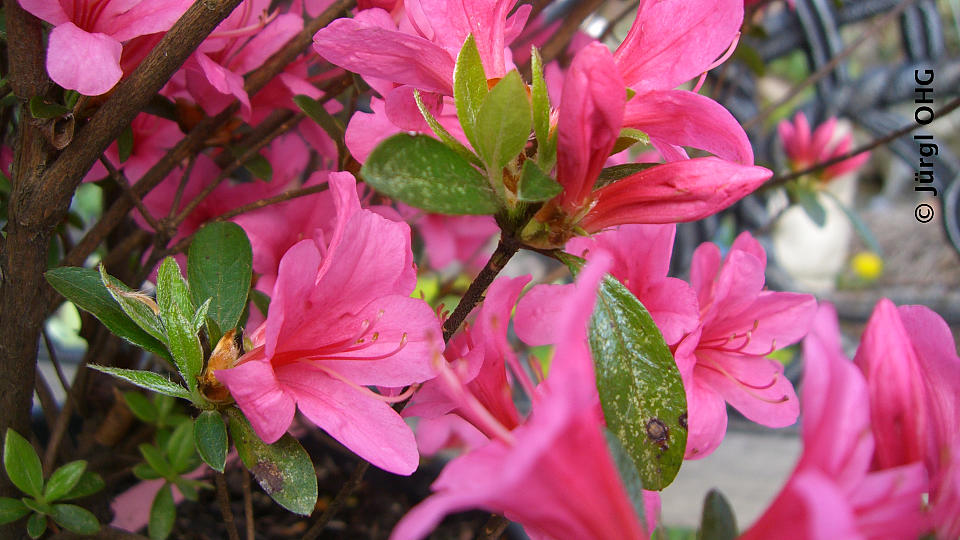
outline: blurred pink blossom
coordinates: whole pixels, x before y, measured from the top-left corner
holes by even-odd
[[[792,123],[788,120],[781,121],[778,125],[778,131],[793,170],[802,170],[814,165],[846,154],[852,149],[853,143],[852,133],[839,129],[837,117],[832,117],[820,125],[811,134],[811,127],[803,111],[796,114]],[[841,161],[812,174],[822,180],[826,181],[857,170],[869,159],[870,153],[865,152]]]

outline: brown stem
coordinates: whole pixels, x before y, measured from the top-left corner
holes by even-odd
[[[228,534],[230,540],[240,540],[239,534],[236,525],[231,507],[224,474],[218,472],[214,472],[218,503]]]
[[[245,522],[246,540],[255,540],[255,525],[252,501],[251,485],[250,474],[246,470],[241,468],[241,472],[243,496]]]
[[[366,461],[361,461],[354,469],[350,477],[343,485],[340,490],[318,519],[304,535],[302,540],[315,540],[323,530],[328,522],[333,518],[343,505],[346,500],[360,485],[364,475],[368,469],[370,464]]]
[[[132,191],[130,184],[124,173],[120,171],[102,154],[99,159],[106,169],[111,177],[119,186],[127,197],[130,197],[133,201],[135,206],[149,226],[156,230],[160,230],[160,224],[145,206],[142,200],[137,194]]]
[[[767,119],[773,112],[790,101],[804,90],[830,74],[842,61],[848,57],[867,41],[881,31],[886,24],[890,22],[902,13],[909,6],[916,0],[903,0],[896,8],[879,18],[855,40],[814,73],[797,84],[784,96],[766,106],[752,118],[743,124],[744,130],[748,130]]]
[[[906,134],[925,126],[919,124],[911,123],[889,134],[854,149],[847,153],[813,165],[802,170],[772,178],[763,185],[764,189],[781,185],[793,180],[848,159],[890,142]],[[960,106],[960,98],[956,98],[945,105],[935,113],[937,117],[942,118]]]

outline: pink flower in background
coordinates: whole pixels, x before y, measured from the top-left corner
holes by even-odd
[[[118,143],[114,142],[105,150],[105,155],[112,165],[123,172],[127,179],[132,183],[138,180],[171,148],[183,138],[183,134],[175,122],[160,117],[145,113],[141,113],[135,117],[130,126],[132,133],[133,142],[130,154],[124,162],[120,160]],[[102,179],[107,176],[108,172],[102,163],[97,161],[85,177],[83,181],[93,181]]]
[[[521,523],[533,538],[649,538],[659,506],[657,494],[645,494],[644,505],[649,520],[646,527],[640,522],[622,484],[601,430],[602,416],[597,405],[597,394],[586,332],[595,299],[598,282],[609,265],[609,258],[588,264],[580,275],[575,293],[571,296],[557,333],[561,338],[549,377],[538,388],[532,411],[527,421],[513,430],[450,462],[433,485],[434,494],[409,512],[394,529],[391,538],[395,540],[424,538],[447,514],[472,508],[482,508],[503,514],[509,519]]]
[[[852,133],[839,129],[837,118],[832,117],[818,127],[811,134],[811,127],[804,113],[798,111],[792,123],[786,119],[778,124],[778,131],[792,168],[796,170],[801,170],[847,153],[852,149],[853,141]],[[812,174],[824,181],[852,172],[860,168],[869,158],[869,152],[863,152]]]
[[[923,463],[930,478],[930,498],[936,531],[939,538],[956,538],[960,532],[960,485],[957,480],[960,469],[960,451],[957,446],[960,421],[960,360],[950,328],[935,312],[923,306],[895,306],[889,299],[882,299],[876,306],[864,331],[855,361],[866,377],[872,421],[872,432],[876,440],[873,469],[883,469],[919,462]]]
[[[726,403],[730,403],[749,419],[768,427],[783,427],[795,422],[800,411],[793,385],[783,375],[783,366],[765,355],[794,343],[806,335],[816,310],[816,301],[811,295],[764,290],[766,255],[761,245],[745,231],[738,236],[725,258],[713,243],[702,244],[694,253],[690,276],[691,284],[697,294],[700,313],[700,325],[696,330],[682,339],[674,348],[676,360],[684,381],[688,405],[688,421],[687,458],[702,458],[716,449],[725,434],[727,422]]]
[[[360,208],[354,178],[348,173],[331,173],[329,179],[337,214],[335,225],[329,238],[306,239],[295,244],[282,256],[267,321],[250,335],[254,346],[239,360],[236,368],[216,371],[215,376],[227,387],[259,436],[267,443],[276,441],[289,427],[298,408],[304,416],[367,461],[392,473],[409,474],[417,468],[418,456],[413,433],[388,403],[407,397],[380,395],[365,387],[400,388],[434,378],[433,359],[443,351],[439,322],[426,303],[409,297],[416,283],[416,270],[413,265],[408,226]]]
[[[927,489],[926,475],[920,462],[869,472],[874,449],[868,391],[862,373],[844,356],[840,345],[836,315],[831,305],[823,305],[820,309],[810,334],[804,342],[805,374],[803,384],[803,454],[785,487],[767,510],[743,536],[745,540],[772,538],[811,540],[840,538],[915,539],[929,527],[922,513],[922,495]]]
[[[193,2],[189,0],[18,0],[26,11],[55,26],[49,35],[46,57],[46,68],[51,79],[64,88],[74,90],[85,95],[100,95],[112,89],[124,74],[120,65],[123,43],[136,37],[167,31]]]

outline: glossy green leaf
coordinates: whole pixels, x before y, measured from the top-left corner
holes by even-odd
[[[27,440],[12,429],[8,428],[5,435],[3,459],[4,467],[9,479],[20,491],[37,499],[41,499],[43,492],[43,474],[40,460],[32,445]]]
[[[423,102],[420,91],[416,89],[414,95],[419,110],[427,123],[441,141],[460,155],[478,167],[482,167],[483,165],[479,157],[478,157],[445,129],[427,108]]]
[[[228,447],[227,429],[220,413],[216,411],[204,411],[197,418],[194,424],[194,440],[196,448],[203,461],[216,471],[223,473]]]
[[[634,128],[622,128],[614,145],[614,147],[611,151],[611,155],[621,152],[637,143],[648,144],[650,143],[649,136],[645,133]]]
[[[70,500],[82,498],[98,492],[105,487],[105,483],[100,475],[91,471],[87,470],[82,475],[74,487],[67,494],[60,498],[60,500]]]
[[[151,540],[164,540],[169,536],[172,531],[176,516],[176,510],[173,498],[171,484],[165,483],[155,497],[151,506],[150,514],[148,524],[148,533]]]
[[[530,160],[526,160],[523,165],[520,178],[517,189],[517,196],[519,200],[530,202],[539,202],[549,200],[562,192],[563,188],[558,182],[543,172],[537,164]]]
[[[104,267],[100,264],[99,271],[102,284],[119,304],[124,312],[142,329],[162,343],[166,344],[166,334],[159,315],[159,308],[155,300],[142,292],[132,290],[119,280],[107,273]],[[169,359],[169,352],[165,355]]]
[[[58,103],[49,103],[39,96],[34,96],[29,100],[28,107],[33,118],[40,119],[50,119],[59,118],[67,114],[72,113],[70,109]]]
[[[218,222],[207,225],[196,234],[189,250],[187,268],[191,294],[195,305],[202,305],[208,298],[212,299],[207,314],[208,321],[213,321],[215,327],[208,337],[214,345],[223,333],[235,328],[246,306],[252,275],[252,252],[249,240],[241,227],[231,222]]]
[[[595,365],[598,390],[607,426],[619,439],[633,460],[646,490],[661,490],[673,481],[683,460],[687,435],[686,421],[687,411],[686,397],[680,374],[670,350],[649,313],[634,295],[617,280],[608,275],[602,280],[590,328],[589,339]],[[562,259],[575,273],[582,264],[582,259],[563,254]]]
[[[92,364],[88,364],[89,368],[123,379],[139,387],[173,397],[191,400],[190,393],[182,386],[157,373],[141,370],[136,370],[103,366]]]
[[[166,454],[174,472],[178,474],[182,474],[188,469],[191,464],[191,458],[195,455],[194,438],[193,433],[194,429],[192,420],[188,420],[178,425],[166,443]]]
[[[77,484],[85,471],[87,466],[87,462],[82,460],[78,460],[66,464],[60,467],[53,472],[48,480],[44,489],[44,500],[51,502],[57,501],[67,495]]]
[[[100,530],[100,524],[96,517],[89,511],[79,506],[68,504],[55,504],[52,508],[51,516],[54,521],[66,529],[77,534],[84,535],[92,535],[96,533]]]
[[[472,145],[477,148],[476,124],[479,111],[488,92],[488,83],[474,36],[472,34],[467,36],[466,40],[458,55],[453,75],[454,97],[458,118],[465,135]]]
[[[31,511],[21,500],[7,497],[0,497],[0,525],[10,523],[18,520],[24,517]]]
[[[127,315],[113,296],[102,283],[98,270],[75,267],[58,267],[45,272],[45,277],[53,288],[79,308],[92,314],[114,334],[161,357],[169,359],[169,354],[162,341],[141,328]]]
[[[27,521],[27,533],[31,538],[36,539],[42,536],[46,530],[47,526],[47,520],[45,515],[40,513],[34,512]]]
[[[388,138],[375,148],[361,169],[361,173],[367,183],[382,193],[412,206],[432,212],[448,214],[495,214],[499,208],[496,197],[486,178],[462,157],[441,142],[426,135],[410,135],[402,133]]]
[[[698,536],[699,540],[734,540],[738,535],[736,520],[730,505],[722,493],[715,489],[711,489],[707,494],[704,501],[700,530]]]
[[[594,186],[594,191],[627,177],[642,171],[653,167],[659,164],[654,163],[627,163],[604,168],[601,172],[597,179]]]
[[[607,441],[607,445],[622,482],[629,497],[635,513],[640,521],[646,526],[643,484],[633,460],[617,436],[608,429],[604,429],[604,435]]]
[[[478,139],[474,145],[479,155],[493,173],[497,173],[519,154],[523,152],[530,135],[532,117],[530,100],[527,94],[527,88],[517,71],[511,71],[502,78],[487,95],[477,115],[476,135]]]
[[[152,401],[143,394],[136,391],[123,392],[124,400],[128,407],[135,416],[142,421],[148,423],[155,423],[157,419],[157,411],[155,406]]]
[[[179,265],[174,257],[166,257],[157,271],[157,281],[156,302],[160,310],[161,318],[163,318],[165,313],[169,312],[176,308],[182,314],[194,315],[195,307],[191,300],[189,287],[183,277]]]
[[[308,515],[313,511],[318,495],[316,474],[309,456],[296,439],[287,433],[275,443],[267,445],[258,437],[244,416],[236,409],[229,409],[229,423],[230,433],[240,458],[267,494],[283,507],[297,514]]]

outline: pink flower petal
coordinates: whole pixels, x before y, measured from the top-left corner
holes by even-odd
[[[216,378],[230,390],[231,394],[259,437],[268,444],[275,442],[286,432],[292,421],[296,407],[294,399],[279,381],[270,362],[263,359],[261,355],[257,354],[252,359],[230,369],[214,371]]]
[[[105,93],[114,87],[121,78],[123,74],[119,64],[123,47],[120,42],[103,33],[88,33],[70,22],[55,27],[49,34],[46,64],[47,70],[52,80],[64,88],[74,90],[84,95],[94,96]]]

